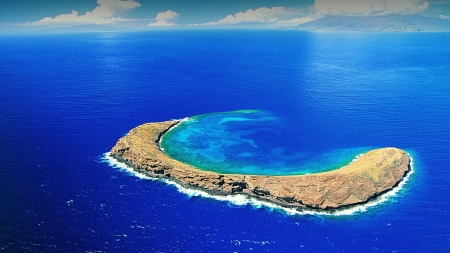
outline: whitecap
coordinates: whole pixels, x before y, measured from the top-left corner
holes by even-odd
[[[106,152],[101,159],[102,162],[106,162],[107,163],[112,167],[117,168],[126,173],[137,177],[141,179],[152,180],[156,180],[156,178],[153,178],[146,175],[145,174],[136,172],[133,168],[124,163],[119,161],[112,156],[110,152]]]

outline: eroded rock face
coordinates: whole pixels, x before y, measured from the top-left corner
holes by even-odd
[[[387,148],[372,150],[350,164],[334,171],[314,174],[293,176],[265,176],[222,174],[200,170],[171,158],[161,151],[158,145],[159,138],[171,127],[178,123],[178,121],[165,121],[167,122],[150,123],[139,126],[131,130],[128,134],[120,139],[111,151],[111,155],[120,161],[124,162],[139,172],[155,177],[173,180],[185,186],[199,188],[208,192],[221,195],[243,193],[264,200],[276,203],[283,206],[300,208],[305,207],[320,209],[333,209],[365,202],[395,187],[410,170],[410,157],[403,151],[396,148]]]

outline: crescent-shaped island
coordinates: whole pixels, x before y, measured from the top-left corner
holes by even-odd
[[[225,174],[202,170],[183,163],[168,156],[159,145],[161,139],[165,133],[182,121],[179,120],[143,124],[129,131],[127,135],[120,138],[110,153],[112,157],[130,166],[139,173],[143,173],[155,178],[171,180],[185,187],[200,189],[209,193],[218,195],[245,194],[258,199],[274,203],[284,207],[300,209],[306,208],[330,210],[364,203],[390,190],[398,185],[411,169],[411,161],[409,156],[405,151],[395,148],[382,148],[369,151],[345,166],[335,170],[312,174],[280,176]]]

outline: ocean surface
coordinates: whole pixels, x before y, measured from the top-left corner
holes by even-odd
[[[450,252],[450,181],[447,173],[450,166],[450,33],[397,33],[321,32],[246,30],[175,30],[128,33],[51,34],[33,35],[0,35],[0,252]],[[115,143],[131,129],[142,123],[186,118],[208,119],[210,135],[200,129],[210,145],[202,146],[203,139],[195,141],[195,134],[168,137],[165,151],[189,160],[188,152],[195,154],[192,162],[212,162],[217,170],[233,170],[243,168],[250,172],[262,170],[261,174],[284,174],[311,173],[346,163],[366,149],[394,146],[406,150],[414,159],[414,172],[398,189],[368,205],[335,213],[297,212],[254,201],[241,196],[215,199],[202,193],[138,175],[107,157],[107,153]],[[175,142],[180,139],[193,146],[176,148]],[[230,131],[219,126],[232,124],[241,122]],[[245,123],[242,113],[255,120]],[[196,153],[205,155],[208,159],[197,159]],[[229,138],[222,141],[225,132]]]

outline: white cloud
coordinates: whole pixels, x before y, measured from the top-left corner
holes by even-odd
[[[35,24],[46,24],[69,23],[74,23],[97,24],[109,24],[121,21],[126,21],[129,19],[122,18],[117,16],[117,12],[132,9],[141,6],[140,3],[136,2],[133,0],[97,0],[98,6],[91,11],[87,11],[84,15],[78,15],[78,12],[73,9],[71,14],[62,14],[57,16],[53,18],[49,17],[46,17],[34,23]]]
[[[282,17],[288,16],[296,14],[295,10],[284,8],[286,7],[275,7],[269,8],[265,7],[261,7],[255,10],[249,9],[245,12],[239,12],[233,15],[229,15],[226,17],[215,22],[209,22],[204,25],[225,25],[229,24],[250,23],[273,23],[278,21]]]
[[[450,16],[441,15],[439,16],[441,19],[445,19],[450,20]]]
[[[246,23],[260,23],[265,24],[270,26],[281,27],[288,27],[297,25],[311,21],[317,17],[309,16],[305,16],[309,9],[291,9],[279,6],[270,8],[265,7],[261,7],[254,10],[249,8],[246,12],[239,12],[233,15],[229,15],[226,17],[218,21],[201,24],[199,25],[230,25]],[[197,26],[200,24],[190,24],[193,26]]]
[[[175,24],[174,22],[170,22],[168,21],[174,20],[179,17],[180,14],[176,12],[169,10],[165,11],[167,12],[159,12],[156,17],[156,22],[148,24],[148,26],[158,27],[165,26],[174,26]]]
[[[420,12],[426,9],[430,6],[430,2],[424,2],[422,3],[418,0],[315,0],[315,4],[312,6],[317,15],[337,15],[360,16],[382,15],[393,14],[411,14]]]

